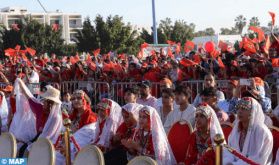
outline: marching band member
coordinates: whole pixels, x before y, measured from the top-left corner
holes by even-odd
[[[260,104],[254,99],[250,97],[245,97],[238,101],[236,106],[237,110],[237,118],[234,123],[235,125],[229,137],[228,142],[228,146],[229,146],[235,149],[240,153],[255,162],[262,165],[270,165],[272,162],[272,158],[273,138],[271,133],[267,126],[264,123],[265,118]],[[226,149],[223,156],[223,165],[247,164],[242,160],[235,156]]]
[[[214,136],[217,134],[223,134],[223,132],[218,120],[217,116],[215,112],[208,104],[204,103],[201,103],[197,108],[195,114],[195,119],[196,126],[195,130],[190,136],[188,139],[189,147],[189,156],[181,163],[178,164],[182,164],[186,165],[190,164],[196,164],[206,151],[208,147],[214,143]],[[202,165],[214,165],[215,163],[215,154],[214,150],[212,150],[203,158]]]
[[[129,161],[135,157],[140,155],[147,156],[152,158],[160,165],[171,165],[176,164],[176,161],[168,141],[160,118],[156,110],[149,106],[145,106],[139,110],[139,119],[138,123],[133,139],[125,140],[127,139],[122,139],[121,141],[124,146],[128,148],[128,152],[127,156]]]

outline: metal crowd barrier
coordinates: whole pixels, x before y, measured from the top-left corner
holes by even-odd
[[[94,112],[96,112],[96,108],[98,103],[101,98],[107,98],[112,99],[111,94],[110,85],[106,82],[85,81],[84,81],[64,81],[66,82],[61,82],[60,85],[61,92],[69,92],[71,95],[76,89],[82,90],[87,94],[91,101],[91,107]]]
[[[274,108],[278,105],[279,101],[278,92],[279,94],[279,90],[278,86],[279,88],[279,83],[272,83],[269,88],[270,98],[273,102],[274,100],[275,106]],[[273,97],[271,96],[275,96],[275,98]]]
[[[112,86],[111,91],[111,93],[112,91],[110,100],[111,99],[115,101],[121,106],[125,105],[124,96],[124,89],[128,87],[135,86],[136,86],[140,83],[138,82],[120,82],[118,83],[114,83]],[[151,93],[154,97],[159,98],[160,96],[160,83],[158,82],[153,82],[151,83],[152,85]]]
[[[39,83],[27,83],[26,85],[32,94],[36,94],[36,93],[37,88],[40,93],[40,86],[41,82]],[[60,90],[60,85],[58,83],[52,82],[47,82],[47,84],[52,86],[57,89]]]

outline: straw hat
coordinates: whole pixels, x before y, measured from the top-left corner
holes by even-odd
[[[60,91],[56,89],[49,85],[46,86],[47,90],[46,93],[39,95],[45,99],[48,99],[60,104],[62,103],[59,98],[60,94]]]

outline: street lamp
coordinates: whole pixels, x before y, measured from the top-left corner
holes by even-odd
[[[156,21],[155,8],[155,0],[152,0],[152,4],[153,16],[153,36],[154,44],[158,44],[157,35]]]

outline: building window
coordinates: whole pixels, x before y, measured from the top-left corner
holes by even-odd
[[[12,11],[16,11],[13,9],[9,10]]]
[[[140,30],[140,28],[137,29]]]

